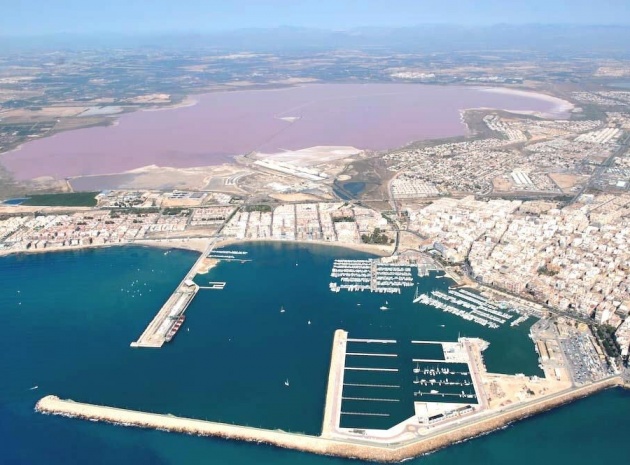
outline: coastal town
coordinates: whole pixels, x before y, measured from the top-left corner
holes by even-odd
[[[106,294],[108,319],[99,347],[111,351],[114,330],[121,361],[146,379],[135,383],[136,401],[121,401],[125,387],[117,383],[111,395],[68,389],[61,383],[21,380],[14,397],[29,395],[27,411],[192,435],[235,439],[332,456],[389,463],[412,459],[610,388],[630,388],[630,85],[630,59],[596,52],[587,60],[582,47],[569,54],[535,51],[431,52],[365,47],[338,33],[347,48],[246,51],[226,47],[142,52],[127,50],[26,53],[0,59],[0,258],[16,269],[29,260],[71,257],[73,262],[108,254],[129,257],[119,281]],[[39,320],[16,277],[6,307],[22,326]],[[207,384],[190,382],[182,372],[163,373],[168,360],[189,360]],[[173,383],[167,395],[190,405],[152,398],[165,375]],[[94,366],[117,366],[112,355],[89,350]],[[317,431],[296,420],[296,412],[315,420]],[[151,255],[150,275],[137,263]],[[47,314],[60,304],[51,296]],[[95,329],[100,314],[89,311]],[[287,415],[270,420],[275,408]],[[246,375],[240,364],[256,365]]]
[[[391,182],[392,195],[395,199],[434,198],[440,195],[462,196],[471,193],[488,196],[548,196],[575,195],[584,185],[594,171],[593,167],[619,152],[628,137],[623,131],[630,129],[630,118],[617,119],[614,114],[609,116],[611,123],[598,120],[573,121],[559,120],[536,120],[489,114],[482,119],[490,133],[501,136],[470,141],[431,145],[423,148],[390,152],[384,158],[390,162],[388,169],[397,174]],[[627,181],[628,173],[624,167],[628,157],[621,156],[614,159],[614,163],[601,176],[606,178],[604,187],[625,191],[629,187]]]
[[[425,205],[401,202],[399,217],[392,217],[367,207],[347,202],[322,202],[283,204],[276,206],[230,204],[230,196],[203,195],[191,200],[191,192],[123,192],[100,193],[96,198],[102,207],[66,209],[56,213],[54,208],[3,207],[3,218],[0,222],[0,254],[6,254],[129,244],[170,245],[202,250],[203,239],[218,238],[225,241],[272,240],[338,244],[386,254],[415,250],[438,258],[447,266],[456,267],[473,283],[506,292],[542,304],[545,308],[611,328],[621,359],[627,358],[630,345],[630,294],[628,214],[630,210],[630,195],[583,194],[577,201],[565,206],[551,200],[477,200],[471,196],[458,199],[442,198]],[[409,233],[416,241],[408,245]]]
[[[222,290],[227,282],[214,281],[201,285],[194,279],[221,261],[249,261],[239,252],[220,248],[237,243],[274,241],[335,245],[370,253],[379,258],[334,261],[329,289],[332,293],[351,292],[403,296],[416,286],[411,304],[443,312],[492,331],[507,331],[533,319],[529,332],[542,375],[502,374],[488,371],[483,357],[489,343],[477,338],[460,338],[457,342],[412,340],[411,344],[441,346],[442,358],[412,358],[415,366],[356,367],[358,358],[399,357],[390,351],[410,350],[398,341],[354,338],[340,328],[335,334],[321,436],[303,437],[186,418],[166,419],[159,415],[70,402],[49,395],[38,402],[37,411],[140,426],[257,441],[321,453],[387,461],[409,458],[611,386],[624,386],[630,349],[630,177],[630,120],[624,112],[609,112],[600,119],[544,119],[490,110],[471,110],[461,113],[475,131],[466,139],[422,143],[376,155],[349,147],[319,147],[275,154],[251,153],[230,164],[203,173],[203,189],[112,188],[91,193],[58,193],[60,199],[80,198],[79,204],[38,202],[38,196],[10,199],[0,206],[0,256],[129,245],[189,249],[202,254],[132,346],[136,350],[153,350],[171,342],[184,325],[186,310],[201,289]],[[382,373],[400,373],[413,370],[413,410],[396,411],[397,402],[409,402],[402,391],[384,398],[369,394],[370,389],[405,385],[407,378],[382,377]],[[626,106],[625,93],[578,93],[576,103]],[[418,284],[433,272],[451,280],[452,285],[419,293]],[[407,418],[397,424],[376,421],[391,415],[384,407],[371,412],[365,404],[356,412],[356,402],[382,402],[392,406],[391,414]],[[355,185],[364,185],[366,171],[379,180],[376,188],[353,191]],[[372,354],[372,343],[388,344],[388,352]],[[166,176],[150,170],[148,176]],[[389,311],[387,300],[379,310]]]

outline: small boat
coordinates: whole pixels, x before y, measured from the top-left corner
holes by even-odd
[[[311,325],[311,321],[309,319],[308,321],[308,325]]]
[[[430,390],[430,394],[439,394],[439,391],[435,390]]]
[[[446,326],[442,324],[442,325],[439,326],[443,328]]]
[[[32,391],[38,389],[38,385],[32,387],[28,390]]]
[[[381,308],[379,309],[384,311],[390,309],[386,306],[384,305],[380,307]]]
[[[420,381],[419,380],[417,376],[416,376],[415,380],[412,382],[415,384],[419,384]]]
[[[287,378],[284,383],[286,387],[287,385],[287,387],[289,386],[289,382],[288,378]]]
[[[413,373],[417,373],[416,374],[420,372],[419,364],[416,364],[416,366],[413,370]]]

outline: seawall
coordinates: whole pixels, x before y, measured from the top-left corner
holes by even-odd
[[[614,377],[583,387],[569,390],[476,419],[472,417],[469,422],[448,427],[427,436],[403,443],[393,444],[378,444],[365,441],[327,438],[212,422],[201,420],[94,405],[59,399],[55,396],[46,396],[37,403],[35,410],[41,413],[58,415],[122,425],[164,430],[195,435],[217,437],[269,444],[279,447],[318,454],[383,462],[397,462],[431,452],[461,441],[501,428],[510,423],[565,404],[607,388],[622,386],[624,382],[618,377]]]

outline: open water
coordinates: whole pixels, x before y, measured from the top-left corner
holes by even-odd
[[[247,245],[249,263],[223,263],[197,280],[227,281],[223,291],[202,290],[188,309],[186,323],[173,342],[156,351],[129,348],[193,262],[195,253],[128,247],[76,252],[3,257],[0,262],[0,323],[4,331],[0,343],[0,464],[187,464],[210,463],[233,464],[318,464],[347,462],[262,446],[114,426],[35,414],[32,407],[41,396],[52,394],[87,402],[317,434],[320,429],[333,330],[343,327],[354,337],[455,340],[458,334],[482,337],[492,343],[484,355],[490,371],[538,373],[535,352],[527,336],[528,326],[490,330],[430,308],[410,304],[411,295],[391,296],[328,292],[329,275],[333,258],[362,258],[367,255],[338,248],[300,246],[291,244]],[[476,463],[601,463],[623,461],[624,450],[617,447],[629,434],[630,393],[615,389],[515,425],[504,430],[413,461],[427,464]],[[434,277],[422,280],[419,291],[446,286],[446,280]],[[387,298],[389,311],[378,310]],[[287,377],[291,387],[283,386]]]

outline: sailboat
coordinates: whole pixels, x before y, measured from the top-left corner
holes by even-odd
[[[285,311],[284,307],[282,306],[281,305],[280,313],[284,313]]]
[[[415,369],[414,367],[413,372],[417,374],[418,373],[420,372],[419,364],[417,362]]]
[[[287,378],[284,383],[286,387],[287,385],[287,387],[289,386],[289,382],[288,378]]]

